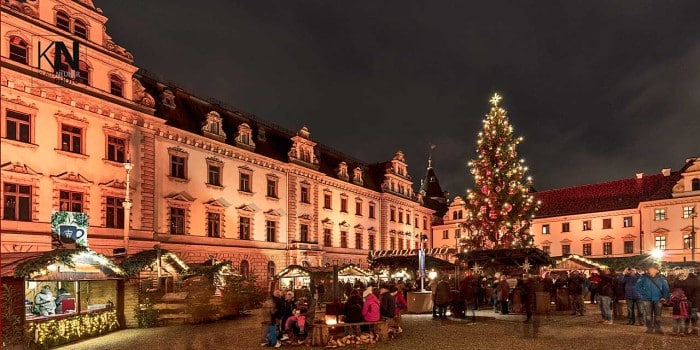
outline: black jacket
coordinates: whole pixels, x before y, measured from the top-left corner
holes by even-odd
[[[388,292],[384,292],[380,297],[380,316],[387,318],[393,318],[395,315],[396,306],[394,297]]]
[[[350,297],[346,302],[344,306],[345,322],[348,323],[354,323],[363,322],[364,318],[362,314],[363,300],[359,295],[355,295]]]

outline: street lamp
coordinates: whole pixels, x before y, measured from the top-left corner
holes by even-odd
[[[651,256],[658,261],[662,258],[664,254],[662,249],[656,248],[651,252]]]
[[[691,216],[691,230],[690,234],[691,238],[691,258],[693,263],[695,262],[695,258],[696,234],[694,221],[697,214],[695,208],[696,207],[692,207]]]
[[[123,165],[126,172],[126,189],[125,198],[122,203],[124,210],[124,223],[123,234],[124,252],[128,257],[129,236],[130,220],[130,212],[132,205],[130,197],[130,172],[133,168],[133,164],[128,160]]]

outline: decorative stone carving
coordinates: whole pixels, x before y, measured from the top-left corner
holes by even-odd
[[[161,94],[161,98],[162,104],[168,107],[173,109],[176,108],[175,99],[175,95],[169,90],[164,90]]]
[[[38,8],[39,0],[5,0],[2,5],[6,5],[13,9],[23,13],[24,14],[35,18],[39,18],[39,6]]]
[[[319,164],[319,161],[315,151],[316,143],[310,140],[310,134],[307,128],[304,126],[297,134],[296,136],[292,137],[293,144],[291,149],[289,150],[288,155],[290,161],[299,163],[303,165],[310,166],[317,168]]]
[[[243,148],[250,150],[254,150],[256,146],[253,141],[252,134],[252,129],[247,123],[243,123],[238,126],[238,130],[235,141],[237,145]]]
[[[357,167],[353,169],[353,182],[359,185],[363,185],[363,176],[362,169],[359,167]]]
[[[347,172],[348,167],[346,163],[343,161],[341,162],[340,162],[338,166],[337,173],[338,178],[345,180],[349,180],[348,170]]]
[[[133,81],[133,90],[134,90],[132,99],[133,101],[145,106],[151,108],[155,107],[155,101],[151,95],[147,93],[145,89],[139,80],[134,78]]]
[[[207,115],[204,124],[201,129],[204,136],[217,140],[221,142],[225,142],[227,136],[225,132],[223,131],[222,118],[218,112],[214,111],[210,111]]]

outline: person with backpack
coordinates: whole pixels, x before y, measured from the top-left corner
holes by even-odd
[[[685,336],[687,332],[686,319],[690,319],[690,311],[688,299],[683,289],[681,288],[675,288],[671,294],[672,311],[673,327],[673,335],[678,336]]]
[[[652,264],[648,269],[646,274],[642,275],[638,280],[636,286],[636,291],[640,294],[640,299],[644,308],[645,323],[647,328],[646,332],[651,333],[664,334],[661,328],[662,312],[662,305],[669,297],[669,285],[665,277],[659,273],[659,268],[658,264]]]

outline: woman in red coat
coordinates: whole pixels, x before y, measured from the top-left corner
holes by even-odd
[[[502,275],[499,282],[497,286],[497,298],[501,305],[501,314],[508,314],[508,301],[510,293],[510,286],[506,279],[506,275]]]
[[[398,328],[398,333],[402,332],[402,323],[401,314],[402,310],[407,309],[407,303],[401,291],[399,291],[397,287],[393,285],[391,285],[389,290],[392,296],[394,296],[396,307],[395,315],[394,319]]]

